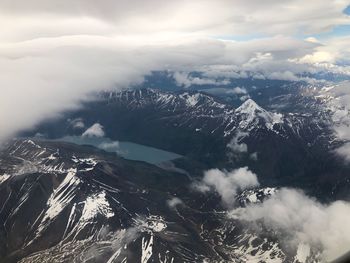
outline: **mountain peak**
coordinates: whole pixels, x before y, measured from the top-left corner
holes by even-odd
[[[249,98],[249,99],[242,103],[241,106],[236,109],[236,113],[255,114],[261,112],[267,112],[266,110],[261,107],[253,100]]]
[[[254,100],[250,99],[248,99],[239,107],[235,110],[235,113],[240,116],[241,120],[239,124],[240,128],[247,129],[249,130],[257,126],[259,122],[259,119],[262,119],[264,121],[265,125],[268,129],[272,129],[274,124],[276,123],[280,123],[282,120],[282,115],[268,111],[259,106]]]

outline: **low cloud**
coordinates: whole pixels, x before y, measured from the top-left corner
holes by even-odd
[[[314,49],[314,44],[293,40],[287,37],[277,37],[246,41],[242,43],[196,36],[187,37],[171,36],[165,40],[157,38],[150,40],[143,37],[127,36],[65,35],[60,37],[40,38],[34,38],[30,40],[11,44],[0,43],[0,84],[1,88],[0,105],[1,141],[24,129],[30,128],[47,118],[53,117],[63,111],[78,107],[81,101],[89,99],[93,92],[110,89],[122,89],[142,83],[145,76],[154,71],[168,70],[175,73],[178,82],[185,86],[196,84],[224,85],[228,83],[226,79],[237,76],[237,72],[243,71],[258,72],[267,76],[277,69],[284,68],[295,73],[306,71],[311,68],[286,61],[286,57],[303,56]],[[256,52],[260,50],[263,54],[268,49],[273,59],[258,58],[259,62],[251,59],[256,57]],[[202,77],[188,77],[190,72],[195,71],[202,72]],[[282,47],[276,43],[285,43]]]
[[[305,244],[315,248],[319,247],[321,248],[323,260],[329,261],[335,259],[348,251],[350,246],[350,226],[348,223],[350,219],[350,204],[347,202],[337,201],[327,205],[322,204],[314,199],[307,196],[301,191],[293,189],[282,188],[273,196],[261,203],[251,204],[244,208],[233,209],[230,213],[230,217],[251,222],[256,222],[261,219],[265,226],[282,234],[282,238],[281,242],[295,249],[301,244]]]
[[[99,148],[103,149],[107,151],[117,151],[119,149],[120,145],[121,144],[117,141],[112,141],[110,142],[104,142],[99,145]]]
[[[283,246],[295,252],[300,244],[307,247],[320,249],[322,260],[327,261],[335,259],[348,251],[350,246],[350,209],[350,202],[338,201],[327,204],[323,204],[319,202],[314,198],[307,196],[302,190],[287,188],[281,188],[262,202],[254,203],[249,203],[244,207],[235,207],[235,199],[237,195],[245,189],[259,186],[257,176],[246,167],[229,172],[213,169],[205,172],[203,179],[193,186],[199,191],[205,193],[213,191],[220,195],[223,204],[228,210],[228,217],[240,220],[247,223],[247,227],[251,227],[254,231],[261,231],[257,224],[263,223],[268,229],[273,230],[282,245]]]
[[[171,208],[173,209],[177,207],[178,206],[183,204],[183,202],[180,198],[176,197],[174,197],[168,200],[167,201],[167,205]]]
[[[238,154],[247,153],[248,151],[248,147],[246,143],[242,142],[242,141],[248,134],[249,133],[242,132],[238,132],[231,140],[227,145],[227,147],[231,150],[231,154],[235,155]]]
[[[246,94],[247,94],[247,90],[244,88],[238,87],[236,87],[232,89],[232,93],[235,94],[239,95]]]
[[[220,196],[224,205],[229,208],[233,206],[235,201],[235,198],[238,192],[242,190],[259,186],[257,176],[246,167],[244,167],[229,172],[216,169],[209,170],[204,173],[204,177],[201,181],[194,184],[193,187],[197,190],[204,193],[208,192],[213,191],[217,192]]]
[[[85,127],[85,126],[84,122],[82,118],[75,118],[77,119],[69,120],[69,122],[72,127],[72,128],[80,130],[78,129],[84,129]]]
[[[222,85],[226,85],[230,84],[230,80],[220,80],[203,77],[194,77],[189,74],[190,73],[179,72],[175,72],[173,76],[178,86],[181,86],[185,88],[188,88],[193,85],[213,85],[217,86]]]
[[[257,161],[258,159],[258,153],[256,152],[252,153],[249,155],[249,157],[250,159],[254,161]]]
[[[84,137],[104,137],[105,135],[105,133],[102,125],[98,123],[95,123],[85,131],[82,135]]]

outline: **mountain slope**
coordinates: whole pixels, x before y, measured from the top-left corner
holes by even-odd
[[[298,88],[294,87],[280,87],[285,94],[277,93],[276,97],[270,92],[266,99],[262,89],[259,101],[266,106],[269,100],[270,110],[265,109],[250,98],[237,108],[207,93],[192,91],[168,92],[151,89],[127,90],[120,92],[107,92],[99,94],[95,100],[85,103],[81,109],[65,113],[64,117],[43,123],[34,130],[24,135],[31,136],[39,134],[49,138],[59,138],[69,135],[80,136],[87,128],[96,123],[100,123],[104,128],[105,136],[113,140],[130,141],[170,151],[183,155],[184,159],[176,161],[178,167],[190,171],[194,175],[200,176],[203,170],[215,167],[229,169],[247,166],[260,176],[262,185],[282,185],[299,187],[316,196],[327,199],[348,198],[347,189],[350,168],[333,151],[343,143],[338,140],[333,129],[335,121],[334,112],[325,99],[319,97],[321,89],[303,86]],[[316,179],[320,184],[314,185]]]
[[[1,217],[0,262],[144,262],[245,262],[249,261],[270,262],[295,262],[296,252],[284,248],[280,245],[276,236],[267,229],[263,232],[248,228],[246,224],[228,217],[225,208],[221,207],[218,196],[214,194],[206,195],[195,192],[190,188],[191,180],[185,175],[167,172],[154,166],[140,162],[128,161],[94,148],[59,142],[24,140],[18,140],[11,143],[1,151],[0,194]],[[274,192],[270,189],[256,189],[241,194],[238,199],[242,204],[253,201],[255,195],[263,199]],[[318,253],[309,255],[312,259]]]

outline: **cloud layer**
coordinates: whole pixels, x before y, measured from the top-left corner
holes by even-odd
[[[156,0],[144,1],[105,0],[98,3],[90,0],[66,1],[57,1],[29,0],[24,2],[16,0],[5,0],[0,2],[0,23],[4,26],[0,38],[0,118],[1,128],[0,141],[10,137],[20,130],[31,127],[45,118],[54,116],[63,110],[78,106],[80,101],[92,92],[105,89],[128,87],[142,82],[145,75],[155,70],[169,70],[178,73],[174,76],[183,87],[193,84],[208,84],[220,85],[228,82],[224,80],[218,82],[217,78],[246,77],[250,74],[254,77],[278,78],[296,80],[298,74],[307,71],[315,71],[315,58],[320,54],[330,54],[326,62],[335,64],[344,54],[348,54],[347,44],[349,40],[345,38],[341,41],[329,40],[325,45],[316,41],[305,41],[294,35],[325,32],[336,26],[349,23],[349,19],[343,12],[348,3],[342,0],[322,1],[311,0],[306,3],[300,0],[290,0],[286,1],[270,0],[266,2],[256,1],[201,1],[197,0],[172,2]],[[192,71],[203,72],[203,78],[192,78],[187,74]]]
[[[82,31],[104,34],[108,32],[127,33],[134,32],[138,33],[169,32],[186,32],[208,34],[227,34],[231,35],[244,34],[277,34],[294,33],[302,30],[307,33],[318,33],[330,29],[336,25],[348,23],[347,17],[342,13],[349,3],[345,0],[335,0],[325,1],[311,0],[306,2],[301,0],[290,0],[286,1],[270,0],[263,2],[256,0],[251,1],[231,0],[223,0],[219,3],[208,0],[170,1],[150,0],[146,2],[139,0],[130,1],[118,0],[101,0],[98,5],[94,0],[80,0],[72,2],[66,0],[60,1],[56,0],[48,2],[43,0],[29,0],[25,2],[18,0],[5,0],[0,3],[4,22],[8,21],[15,15],[21,17],[13,26],[20,29],[32,26],[28,22],[40,24],[44,32],[52,32],[52,30],[44,31],[53,27],[53,23],[42,23],[43,18],[51,18],[50,22],[59,21],[54,28],[67,30],[68,22],[59,18],[71,19],[71,26],[69,31],[75,34]],[[5,37],[20,37],[18,31],[12,31],[8,29],[4,33]]]

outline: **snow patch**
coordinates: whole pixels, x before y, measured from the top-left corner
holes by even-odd
[[[77,171],[76,169],[70,169],[65,178],[57,188],[53,192],[49,198],[47,202],[47,209],[43,218],[38,228],[37,232],[37,236],[49,225],[54,218],[56,218],[73,199],[75,196],[75,192],[81,180],[75,176]]]
[[[154,238],[152,232],[151,235],[149,239],[147,241],[145,237],[142,238],[142,248],[141,263],[147,263],[151,257],[153,252],[152,253],[153,245],[153,240]]]
[[[109,202],[106,198],[106,193],[103,191],[101,192],[88,197],[84,203],[84,207],[81,218],[81,221],[86,222],[88,222],[95,218],[99,213],[107,218],[110,218],[114,216],[114,213],[110,206]]]
[[[295,258],[296,261],[299,262],[303,263],[306,262],[307,259],[310,254],[310,246],[307,244],[302,243],[298,245],[297,254]]]
[[[11,176],[12,175],[4,174],[0,176],[0,184],[1,184],[8,180]]]
[[[147,232],[149,233],[160,232],[166,229],[167,225],[163,217],[154,215],[151,215],[146,218],[139,217],[139,218],[134,219],[136,227],[140,229],[141,232]]]

